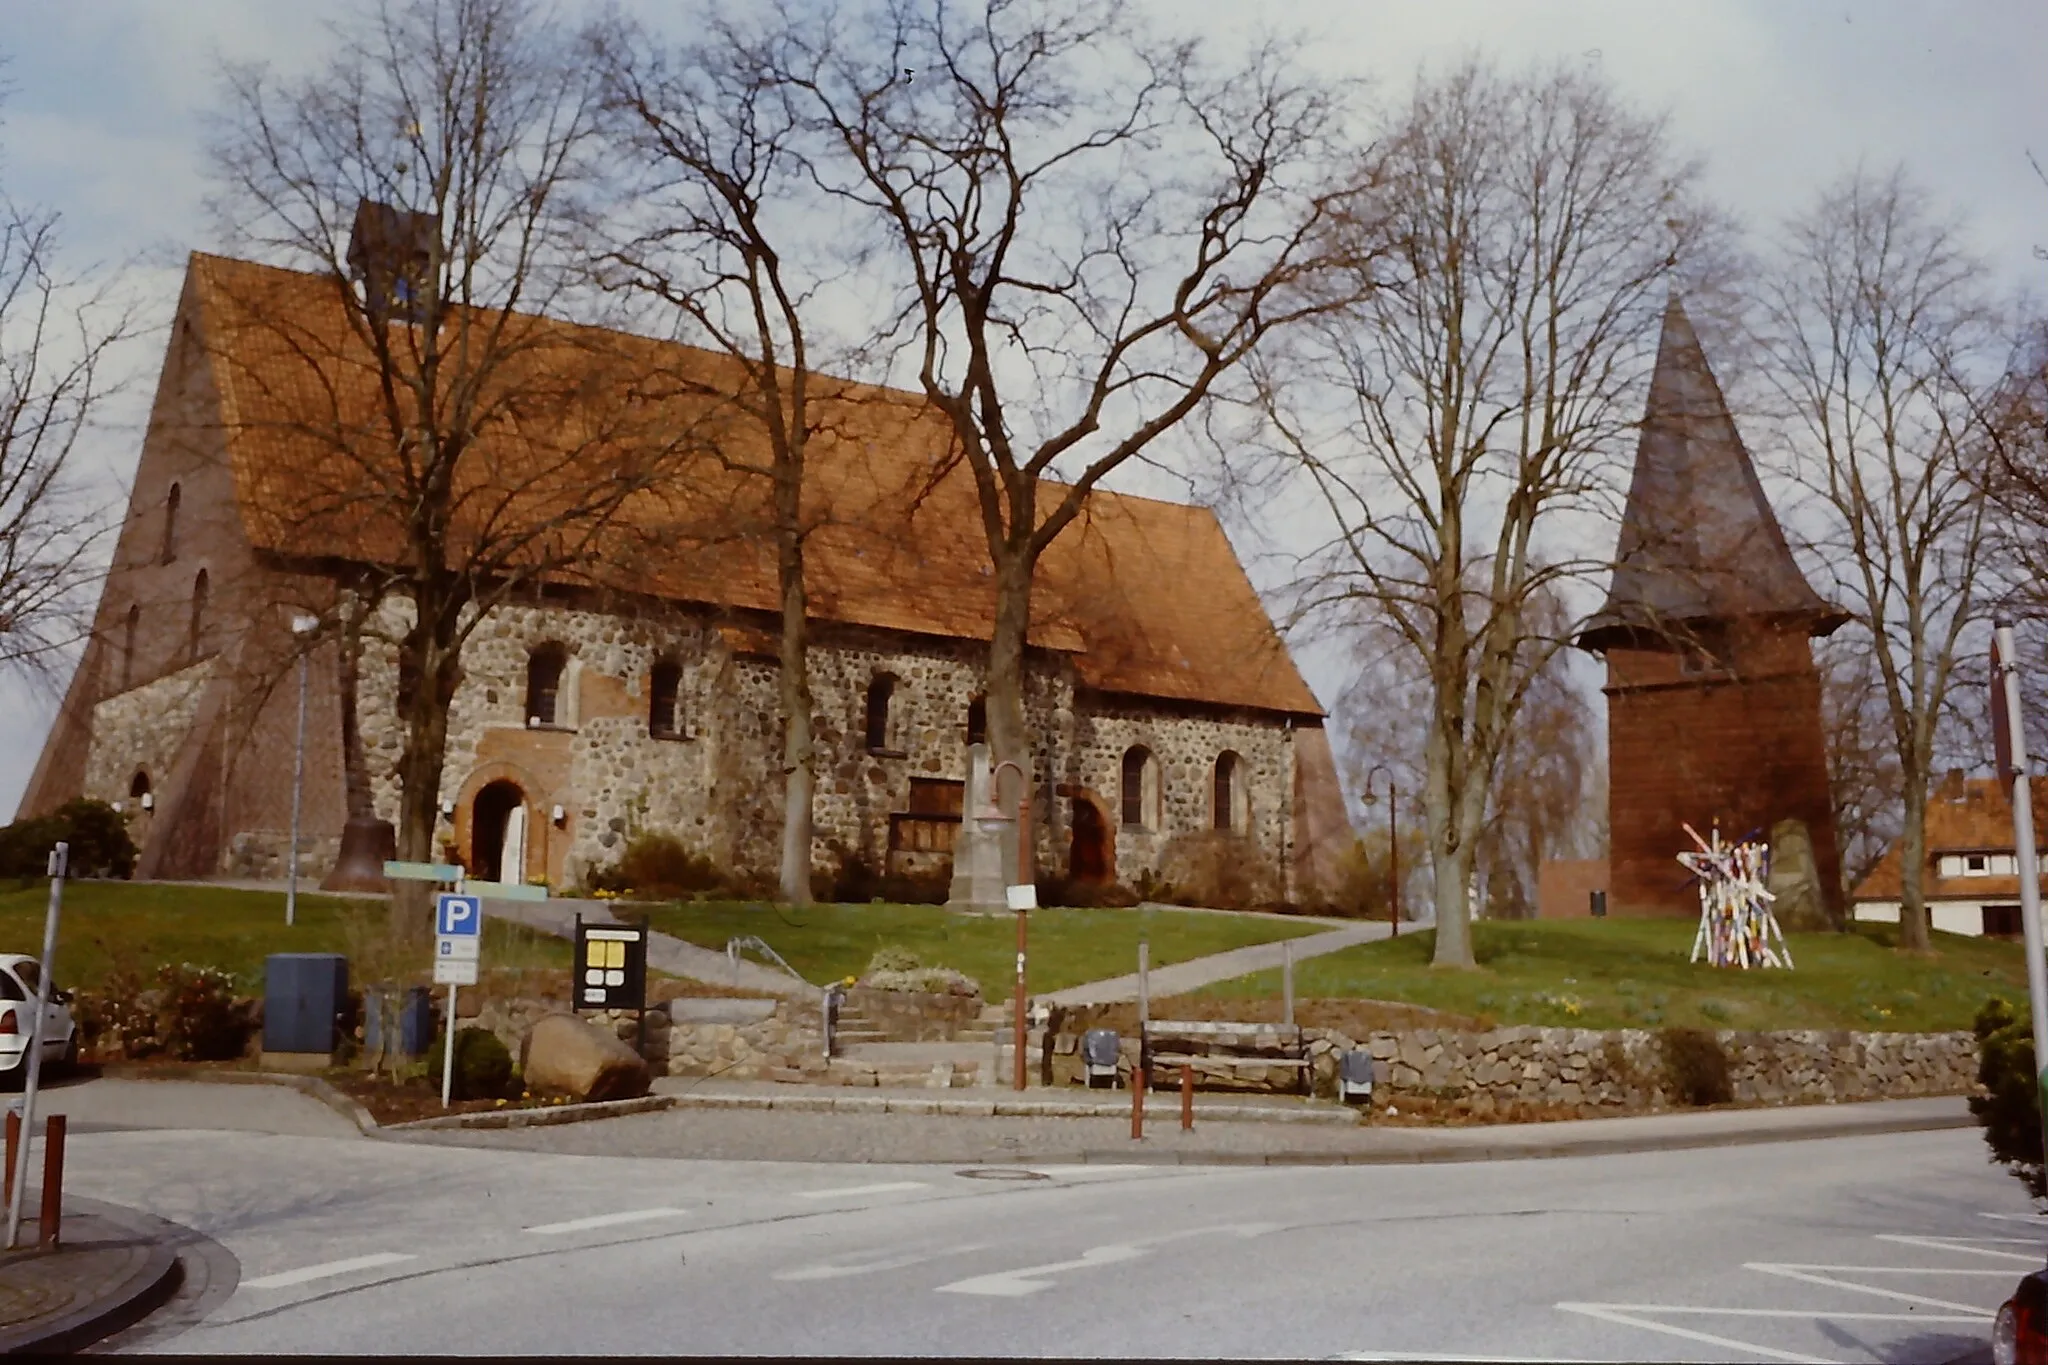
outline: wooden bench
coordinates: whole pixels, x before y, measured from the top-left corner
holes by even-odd
[[[1253,1068],[1298,1069],[1303,1093],[1311,1093],[1314,1073],[1303,1035],[1298,1025],[1225,1021],[1148,1021],[1141,1023],[1140,1059],[1154,1085],[1176,1084],[1180,1067],[1191,1066],[1198,1074],[1205,1071],[1230,1073]]]

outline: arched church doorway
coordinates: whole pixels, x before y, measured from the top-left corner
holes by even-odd
[[[1085,792],[1073,795],[1070,825],[1069,876],[1074,882],[1100,884],[1114,880],[1115,861],[1113,828],[1098,800]]]
[[[519,882],[523,880],[525,859],[526,817],[524,794],[520,787],[511,781],[500,779],[487,784],[477,793],[472,806],[469,875],[479,880]]]

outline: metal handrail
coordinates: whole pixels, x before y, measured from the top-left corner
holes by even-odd
[[[741,951],[751,949],[763,954],[777,966],[804,985],[816,987],[787,963],[770,945],[755,935],[731,938],[726,945],[726,954],[736,977]]]

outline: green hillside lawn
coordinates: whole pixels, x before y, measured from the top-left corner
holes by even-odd
[[[809,981],[819,983],[860,974],[877,948],[887,945],[907,948],[927,966],[953,967],[980,982],[985,1000],[1008,999],[1013,985],[1016,928],[1012,916],[969,917],[936,906],[874,905],[818,905],[801,909],[758,904],[702,902],[646,908],[654,929],[705,947],[721,950],[732,937],[759,936]],[[1146,908],[1142,909],[1044,909],[1030,913],[1029,989],[1035,994],[1135,972],[1138,942],[1147,939],[1151,964],[1164,965],[1248,945],[1323,931],[1332,926],[1323,922]],[[642,908],[622,905],[620,913],[630,915]]]
[[[1501,1026],[1533,1025],[1595,1028],[1850,1029],[1873,1031],[1935,1031],[1966,1028],[1986,995],[2025,1000],[2025,965],[2020,944],[1936,933],[1933,958],[1910,958],[1892,951],[1896,926],[1865,925],[1845,934],[1791,935],[1794,971],[1718,969],[1688,963],[1696,925],[1694,920],[1605,920],[1479,922],[1473,926],[1478,971],[1438,971],[1428,966],[1435,934],[1421,931],[1311,960],[1296,967],[1296,997],[1400,1001],[1490,1020]],[[1267,972],[1210,986],[1200,995],[1244,998],[1277,996],[1278,973]]]
[[[265,956],[280,952],[350,952],[385,922],[386,902],[300,894],[293,928],[285,927],[283,893],[224,889],[200,884],[145,884],[82,880],[67,882],[56,957],[55,978],[66,987],[96,988],[111,971],[128,969],[149,977],[160,963],[189,963],[229,970],[243,993],[261,992]],[[514,925],[486,921],[483,963],[492,968],[570,970],[571,945]],[[49,884],[0,882],[0,951],[40,954]],[[351,979],[360,985],[362,965],[351,961]],[[418,970],[429,972],[432,962],[423,952]]]

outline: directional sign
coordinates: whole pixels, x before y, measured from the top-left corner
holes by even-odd
[[[480,934],[483,916],[481,899],[475,895],[444,893],[437,897],[437,935],[474,937]]]
[[[519,883],[485,882],[470,880],[465,883],[465,891],[469,894],[485,898],[526,901],[544,901],[548,899],[548,888],[544,885]]]
[[[385,878],[396,880],[419,880],[441,882],[453,882],[462,877],[462,869],[452,864],[387,861],[382,865]]]
[[[434,984],[458,986],[465,985],[475,985],[478,979],[478,965],[477,959],[437,958],[434,965]]]

